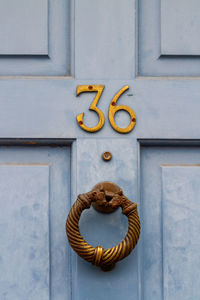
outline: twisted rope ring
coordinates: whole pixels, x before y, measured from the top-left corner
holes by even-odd
[[[122,242],[115,246],[111,248],[105,249],[100,246],[94,247],[88,244],[83,238],[80,233],[79,228],[79,222],[82,211],[91,207],[91,203],[106,197],[103,191],[92,191],[85,194],[79,195],[76,201],[72,207],[69,213],[66,223],[66,231],[69,242],[71,246],[78,255],[87,261],[90,262],[96,266],[100,266],[103,270],[111,269],[111,267],[115,265],[115,263],[123,259],[130,254],[136,245],[138,241],[140,233],[140,221],[137,210],[137,204],[132,202],[126,197],[120,194],[116,194],[113,198],[108,204],[116,208],[120,206],[122,209],[122,213],[128,217],[128,231],[125,237]]]

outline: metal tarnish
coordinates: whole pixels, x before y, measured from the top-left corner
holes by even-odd
[[[123,195],[123,191],[116,184],[109,182],[103,182],[96,185],[93,190],[87,193],[78,195],[77,199],[70,211],[66,223],[66,232],[70,245],[79,256],[96,266],[100,266],[103,271],[108,271],[112,270],[117,262],[128,256],[137,244],[140,234],[140,221],[137,210],[137,204],[130,201],[127,197]],[[128,231],[125,237],[121,243],[111,248],[105,249],[100,246],[94,247],[88,244],[83,238],[80,233],[79,226],[79,219],[84,209],[90,208],[91,204],[95,205],[95,203],[98,203],[97,209],[103,212],[111,212],[120,206],[122,209],[122,213],[128,217]]]

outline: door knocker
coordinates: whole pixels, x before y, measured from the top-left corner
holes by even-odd
[[[130,201],[127,197],[123,195],[123,191],[116,184],[109,182],[103,182],[96,185],[93,190],[87,193],[78,195],[77,199],[70,211],[66,223],[66,232],[70,245],[79,256],[96,266],[100,266],[105,271],[111,270],[117,262],[129,255],[136,245],[138,241],[140,233],[140,221],[137,210],[137,204]],[[79,219],[84,209],[90,209],[91,203],[96,210],[105,213],[110,213],[117,209],[120,205],[122,209],[122,213],[128,217],[128,231],[125,237],[121,243],[111,248],[105,249],[100,246],[93,247],[86,242],[81,235],[79,229]]]

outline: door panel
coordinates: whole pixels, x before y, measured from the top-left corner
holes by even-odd
[[[198,277],[200,261],[198,233],[200,229],[199,218],[199,187],[200,185],[199,172],[200,151],[198,147],[142,147],[141,152],[141,202],[140,206],[142,219],[142,235],[140,243],[141,274],[142,292],[142,299],[167,299],[174,300],[179,298],[186,300],[200,298]]]
[[[0,147],[0,234],[1,238],[0,251],[0,298],[4,300],[17,299],[15,300],[32,299],[50,299],[50,295],[55,299],[66,299],[70,290],[70,278],[69,255],[66,241],[65,226],[66,213],[70,205],[70,149],[66,147],[61,148],[39,147],[30,148],[28,147]]]
[[[198,17],[199,17],[197,12],[199,8],[199,4],[197,0],[193,0],[189,2],[186,0],[177,0],[173,1],[167,0],[161,0],[161,55],[195,55],[199,56],[200,52],[200,42],[198,38],[200,30],[200,25],[198,21]]]
[[[71,64],[70,59],[70,49],[71,45],[70,34],[70,0],[64,0],[55,1],[51,0],[21,0],[17,1],[11,0],[0,2],[0,76],[71,76],[70,68]]]
[[[138,75],[143,76],[200,76],[200,51],[199,32],[200,28],[198,20],[199,18],[199,2],[196,0],[189,1],[176,0],[172,1],[168,0],[152,0],[151,2],[147,0],[138,1],[138,31],[139,29],[138,44]]]
[[[29,298],[36,299],[40,297],[45,300],[49,298],[49,226],[48,221],[49,209],[48,205],[49,195],[48,191],[49,185],[49,169],[48,165],[0,165],[0,185],[1,195],[0,212],[1,244],[0,248],[1,258],[1,298],[6,299],[25,299]]]
[[[0,24],[1,28],[0,41],[0,55],[48,55],[48,0],[37,1],[27,1],[21,0],[17,2],[16,6],[16,2],[12,0],[8,0],[8,1],[0,3]]]
[[[200,246],[200,240],[198,239],[200,228],[200,221],[199,217],[200,213],[200,165],[181,165],[179,166],[167,166],[162,167],[162,187],[163,193],[162,197],[163,209],[163,263],[164,285],[164,299],[182,299],[186,300],[193,299],[200,299],[200,294],[199,288],[200,284],[199,274],[200,266],[200,256],[199,252]]]

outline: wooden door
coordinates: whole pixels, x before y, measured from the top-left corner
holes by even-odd
[[[195,300],[199,299],[199,221],[199,135],[200,87],[199,2],[195,0],[188,1],[144,0],[94,0],[60,0],[56,1],[50,0],[0,0],[0,201],[0,299],[89,300],[125,299],[150,300]],[[140,241],[132,254],[120,263],[110,272],[103,272],[78,257],[70,248],[65,233],[65,221],[70,208],[79,193],[89,192],[96,183],[107,180],[113,181],[123,189],[125,195],[138,204],[142,227]],[[80,224],[81,232],[87,241],[94,245],[109,247],[122,240],[127,230],[127,219],[118,211],[110,215],[99,214],[91,208],[81,216]],[[120,98],[118,104],[127,105],[135,111],[137,121],[134,129],[126,135],[114,130],[108,119],[109,106],[115,94],[126,84],[130,87]],[[76,120],[77,115],[84,112],[84,124],[93,128],[98,122],[97,114],[88,110],[95,93],[83,93],[76,97],[76,90],[79,85],[105,85],[104,90],[97,105],[105,117],[105,123],[101,130],[92,133],[82,130]],[[130,116],[121,110],[115,117],[116,125],[124,128],[129,124]],[[101,158],[104,151],[112,152],[112,160],[106,162]]]

